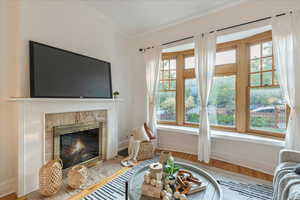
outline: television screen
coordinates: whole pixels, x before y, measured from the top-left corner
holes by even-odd
[[[31,97],[50,98],[112,98],[111,75],[111,68],[110,63],[86,56],[53,47],[36,42],[30,41],[30,75]]]

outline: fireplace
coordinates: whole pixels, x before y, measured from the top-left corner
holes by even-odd
[[[67,169],[71,167],[76,165],[81,164],[89,165],[104,159],[105,149],[105,139],[104,122],[90,122],[88,123],[80,123],[76,124],[64,125],[54,127],[54,158],[61,158],[63,165],[63,169]]]

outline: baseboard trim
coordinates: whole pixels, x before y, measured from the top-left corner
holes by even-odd
[[[9,195],[16,192],[15,189],[15,179],[9,179],[0,183],[0,198],[4,197],[5,196]]]
[[[123,140],[125,141],[120,141],[118,147],[118,151],[121,151],[127,148],[128,148],[129,144],[129,140]]]
[[[161,148],[156,150],[159,152],[163,150],[171,151],[174,156],[177,157],[194,162],[198,162],[204,165],[205,165],[222,169],[228,171],[241,174],[260,179],[264,180],[271,181],[273,180],[273,176],[269,174],[253,169],[252,169],[238,165],[225,161],[219,160],[212,158],[209,164],[202,162],[198,161],[197,156],[198,155],[193,154],[175,151],[168,149],[163,149]]]

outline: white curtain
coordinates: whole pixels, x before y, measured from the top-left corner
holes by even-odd
[[[281,88],[287,103],[291,109],[286,135],[286,148],[294,150],[300,150],[300,15],[299,11],[279,17],[272,17],[272,32],[274,55],[275,65],[278,71],[278,77]]]
[[[156,104],[156,96],[159,78],[159,70],[161,62],[161,48],[159,47],[154,47],[154,48],[146,50],[145,54],[144,52],[144,57],[146,65],[146,72],[147,92],[147,121],[148,125],[152,130],[155,134],[157,134],[156,121],[156,108],[155,110]]]
[[[200,107],[199,130],[198,153],[198,160],[208,163],[210,159],[211,146],[210,133],[210,129],[208,115],[208,110],[207,108],[210,91],[213,81],[216,53],[216,33],[210,33],[208,34],[203,34],[195,37],[194,41],[195,43],[195,53],[196,71],[196,75],[198,88],[198,92],[200,100]]]

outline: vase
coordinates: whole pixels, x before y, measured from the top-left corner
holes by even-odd
[[[70,169],[68,173],[68,184],[71,188],[76,189],[80,188],[86,183],[88,174],[87,169],[85,166],[79,165],[80,166],[76,166]]]
[[[163,166],[165,164],[167,160],[175,161],[174,160],[174,159],[171,152],[167,151],[162,151],[160,155],[160,161],[159,161]]]
[[[51,196],[57,193],[60,189],[62,185],[62,161],[60,160],[50,160],[40,168],[39,173],[39,192],[44,196]]]

